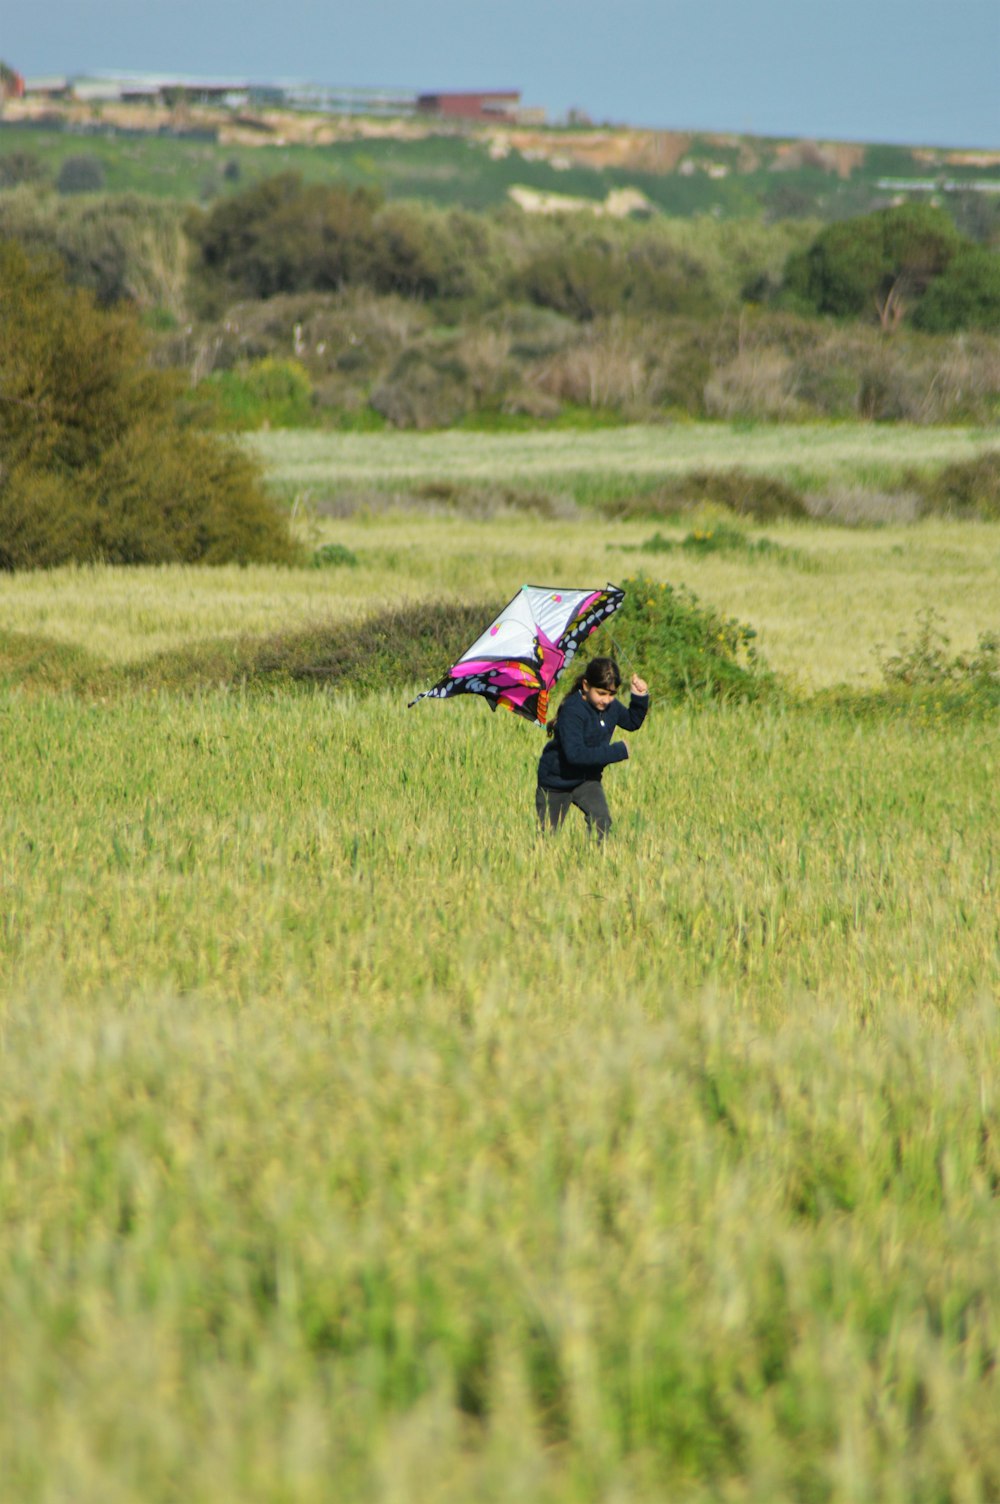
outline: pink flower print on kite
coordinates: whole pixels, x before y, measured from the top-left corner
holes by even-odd
[[[543,727],[546,722],[549,692],[584,640],[622,605],[625,591],[609,583],[602,589],[569,589],[524,585],[493,622],[433,687],[417,696],[411,706],[426,697],[447,698],[457,694],[475,694],[484,697],[494,711],[499,704]]]

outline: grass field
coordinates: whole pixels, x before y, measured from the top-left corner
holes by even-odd
[[[659,1501],[988,1504],[1000,1495],[1000,1295],[999,730],[995,715],[900,702],[892,713],[809,697],[832,683],[870,684],[877,653],[931,606],[959,648],[998,625],[998,525],[938,521],[864,531],[790,522],[752,529],[785,553],[642,553],[651,524],[386,512],[302,525],[357,552],[356,569],[80,570],[7,579],[0,674],[0,1497],[25,1504],[218,1504]],[[351,618],[401,599],[503,599],[524,578],[616,579],[640,567],[759,627],[763,652],[795,692],[763,708],[657,704],[607,785],[616,829],[600,849],[576,825],[543,842],[532,828],[537,730],[467,699],[405,708],[407,695],[278,691],[73,695],[5,679],[3,649],[18,632],[119,663],[222,635],[274,633],[327,615]],[[658,525],[679,543],[692,519]],[[390,483],[369,458],[365,484]]]
[[[970,458],[997,445],[994,430],[864,424],[734,425],[693,422],[666,426],[636,426],[589,432],[491,434],[448,431],[429,433],[320,433],[289,430],[249,435],[243,442],[263,459],[275,484],[289,491],[306,490],[320,496],[342,485],[392,487],[424,481],[519,481],[567,488],[581,500],[625,486],[700,469],[742,468],[775,476],[813,493],[834,484],[882,486],[898,484],[907,471]]]
[[[973,649],[981,633],[1000,629],[1000,529],[994,524],[969,524],[930,519],[916,525],[860,529],[780,522],[745,529],[746,538],[776,544],[774,554],[645,552],[641,545],[657,535],[680,542],[693,526],[713,527],[710,511],[676,521],[541,520],[518,515],[485,519],[391,511],[342,519],[317,518],[302,529],[312,543],[339,542],[356,554],[357,567],[331,569],[235,568],[68,569],[13,577],[3,584],[7,628],[60,644],[82,646],[113,664],[132,663],[203,640],[267,636],[324,621],[350,620],[409,601],[494,600],[498,608],[521,582],[622,580],[641,571],[658,580],[687,584],[700,598],[756,627],[760,649],[774,669],[806,693],[838,684],[869,687],[880,681],[879,661],[901,636],[912,636],[919,612],[932,608],[956,652]]]

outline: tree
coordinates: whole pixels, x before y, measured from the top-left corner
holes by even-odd
[[[68,562],[209,562],[292,559],[294,551],[287,525],[263,490],[259,474],[247,458],[218,439],[181,426],[174,378],[149,369],[143,333],[132,315],[98,308],[89,294],[69,287],[55,257],[31,257],[13,241],[0,244],[0,569],[41,567]]]
[[[947,332],[965,329],[1000,330],[1000,253],[976,245],[960,251],[930,288],[915,313],[914,322],[918,327],[933,332]]]
[[[298,173],[284,173],[268,179],[217,204],[191,227],[208,280],[238,297],[267,298],[280,293],[335,289],[365,278],[372,256],[372,222],[378,199],[368,191],[336,185],[304,185]]]
[[[894,329],[963,246],[962,238],[945,212],[930,205],[907,205],[827,226],[806,251],[792,256],[786,265],[785,288],[794,298],[819,312],[847,318],[873,312],[883,329]]]

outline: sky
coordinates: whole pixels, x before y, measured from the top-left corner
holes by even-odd
[[[1000,3],[996,0],[348,0],[39,0],[0,0],[0,58],[24,74],[133,70],[266,81],[282,79],[340,86],[394,86],[414,91],[519,88],[525,104],[543,106],[554,121],[575,106],[597,121],[661,128],[910,144],[1000,148]]]

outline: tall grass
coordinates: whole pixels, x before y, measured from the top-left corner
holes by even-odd
[[[538,734],[471,701],[404,709],[402,699],[219,694],[98,703],[6,693],[2,701],[3,835],[0,970],[0,1477],[9,1498],[159,1500],[749,1499],[991,1499],[999,1487],[996,1266],[998,1159],[997,729],[989,723],[865,721],[816,712],[654,712],[608,784],[617,830],[601,850],[576,827],[540,842],[530,807]]]
[[[756,627],[766,661],[801,690],[867,682],[928,605],[956,653],[996,626],[997,525],[938,519],[864,532],[777,519],[761,529],[726,516],[746,548],[697,552],[679,546],[710,509],[655,525],[677,548],[641,553],[648,520],[378,513],[296,519],[302,536],[351,549],[351,569],[70,569],[7,580],[0,671],[0,1499],[261,1504],[654,1501],[979,1501],[1000,1494],[998,1347],[1000,936],[997,920],[997,718],[928,695],[881,709],[862,698],[788,696],[759,707],[670,710],[661,698],[607,783],[616,827],[602,849],[572,823],[553,841],[535,834],[532,793],[541,733],[469,699],[404,708],[408,693],[322,693],[263,678],[252,693],[238,688],[243,636],[278,640],[412,601],[502,601],[518,579],[618,580],[641,569]],[[180,694],[141,686],[186,681],[185,654],[208,689]]]

